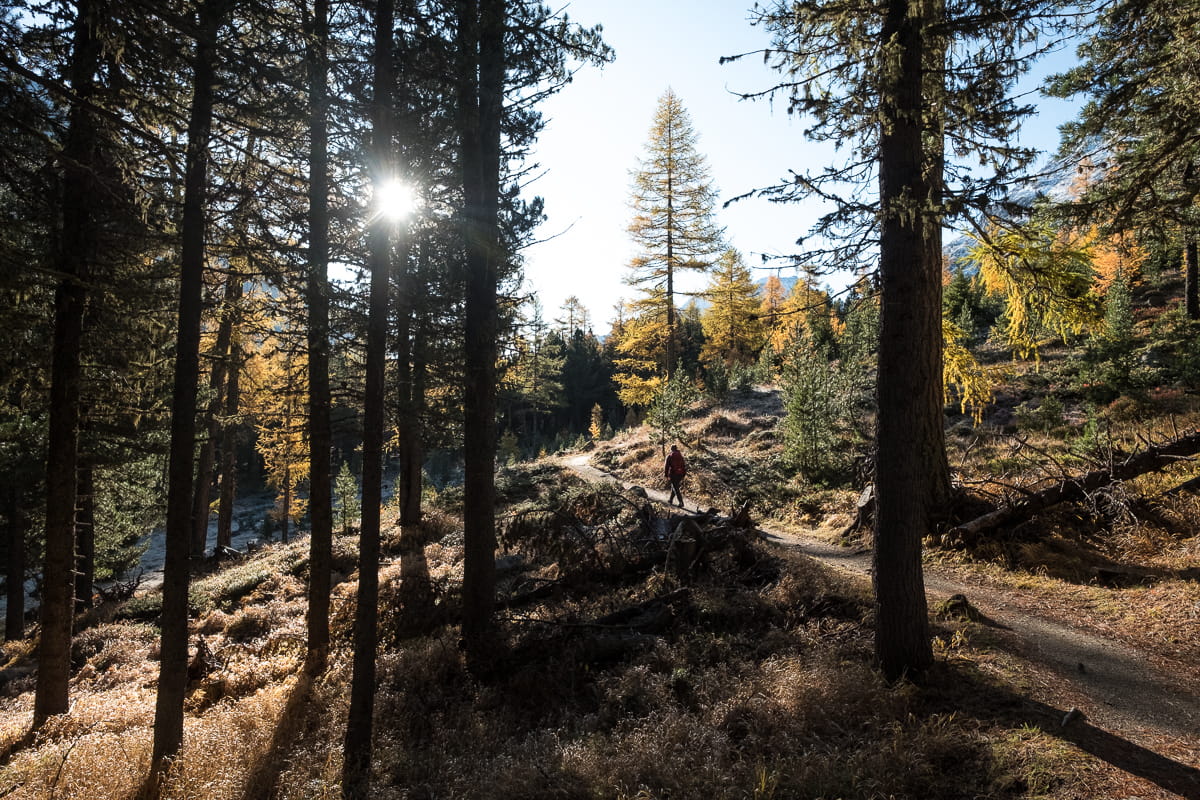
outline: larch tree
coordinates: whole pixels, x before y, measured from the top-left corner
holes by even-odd
[[[727,367],[744,366],[753,363],[763,344],[763,326],[758,316],[758,311],[761,304],[757,287],[739,252],[731,248],[724,251],[713,268],[711,283],[704,294],[710,305],[702,312],[701,319],[705,340],[700,359],[708,366],[721,362]]]
[[[785,94],[791,113],[808,115],[812,123],[805,135],[849,149],[849,158],[814,174],[791,173],[781,184],[751,193],[780,201],[816,195],[832,202],[833,210],[816,223],[813,234],[826,243],[806,255],[843,268],[877,259],[880,301],[875,468],[876,494],[874,570],[877,659],[888,678],[920,674],[933,662],[921,565],[921,536],[930,531],[951,493],[943,436],[940,230],[947,221],[990,205],[1035,154],[1009,144],[1016,126],[1027,111],[1010,96],[1015,81],[1043,45],[1036,37],[1050,26],[1059,4],[1051,0],[945,3],[941,0],[875,0],[860,5],[769,2],[755,7],[755,20],[774,35],[766,60],[785,76],[783,82],[762,95]],[[976,156],[969,169],[962,160],[969,154]]]
[[[633,303],[634,316],[642,318],[645,336],[638,338],[638,350],[626,350],[626,358],[634,358],[655,365],[655,384],[673,375],[680,354],[679,330],[676,300],[678,278],[686,272],[707,272],[721,251],[723,232],[715,223],[716,194],[705,157],[697,150],[697,137],[691,118],[677,95],[669,88],[659,99],[643,158],[634,171],[631,204],[635,213],[628,229],[637,250],[625,282],[643,293]]]
[[[566,298],[560,308],[560,316],[554,320],[566,339],[570,337],[577,331],[589,332],[591,328],[590,314],[587,308],[577,296],[571,295]]]
[[[1074,336],[1094,328],[1101,322],[1100,297],[1094,290],[1097,277],[1090,248],[1082,238],[1055,230],[1043,221],[1035,220],[1023,226],[1006,229],[994,228],[977,237],[968,257],[977,267],[986,292],[1005,300],[1006,308],[1002,319],[1004,340],[1019,357],[1038,359],[1043,337],[1053,333],[1067,343]]]
[[[246,365],[245,378],[248,410],[255,420],[256,449],[262,458],[268,486],[277,489],[276,505],[272,516],[280,525],[282,542],[288,541],[291,525],[304,515],[309,503],[297,493],[300,484],[309,478],[309,431],[304,407],[308,392],[307,354],[298,351],[296,339],[300,332],[287,330],[284,318],[274,324],[277,332],[267,337]]]

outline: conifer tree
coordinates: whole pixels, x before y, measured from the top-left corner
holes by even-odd
[[[1200,319],[1195,241],[1200,224],[1200,140],[1195,123],[1197,40],[1200,12],[1196,3],[1171,0],[1122,0],[1102,5],[1092,36],[1078,48],[1083,64],[1053,79],[1050,93],[1064,97],[1082,94],[1087,101],[1077,120],[1063,127],[1062,154],[1080,161],[1095,158],[1100,168],[1081,194],[1065,207],[1068,214],[1087,223],[1101,223],[1116,231],[1139,229],[1177,238],[1185,256],[1185,312],[1190,319]]]
[[[98,166],[98,133],[94,102],[103,46],[94,20],[102,13],[95,0],[85,0],[76,8],[70,63],[67,70],[73,99],[69,113],[70,120],[63,154],[64,170],[61,228],[63,237],[55,263],[61,278],[55,293],[47,465],[46,549],[34,715],[34,727],[40,726],[49,716],[68,711],[69,652],[71,639],[76,495],[76,472],[79,466],[80,370],[86,290],[95,257],[95,226],[88,199],[99,195],[93,179]]]
[[[1093,268],[1091,251],[1086,242],[1053,230],[1044,222],[1035,220],[1022,227],[1004,230],[996,228],[978,237],[968,257],[977,265],[985,289],[989,294],[1004,298],[1006,305],[1002,319],[1006,343],[1022,358],[1039,358],[1041,338],[1054,333],[1069,343],[1071,337],[1096,326],[1100,320],[1099,296],[1094,292],[1096,274]]]
[[[707,366],[721,361],[726,367],[743,366],[753,363],[763,343],[763,327],[757,315],[760,304],[758,289],[737,250],[728,249],[723,252],[713,270],[712,280],[705,294],[710,304],[700,316],[705,338],[701,359]]]
[[[217,36],[229,10],[226,0],[206,0],[199,4],[192,74],[193,94],[189,110],[183,213],[180,236],[179,316],[176,334],[176,356],[171,412],[171,425],[163,599],[161,622],[161,657],[156,705],[151,782],[161,782],[170,759],[181,749],[183,738],[183,705],[186,688],[188,652],[187,635],[189,570],[188,559],[192,527],[191,518],[202,296],[206,219],[206,196],[209,184],[209,146],[213,119],[217,61]]]
[[[571,295],[564,300],[560,310],[561,316],[554,320],[559,327],[565,339],[569,339],[576,331],[589,332],[591,328],[590,315],[587,308],[577,296]]]
[[[638,339],[641,349],[635,357],[656,367],[657,375],[672,376],[680,355],[676,297],[676,281],[684,271],[706,272],[720,251],[722,234],[714,219],[716,197],[705,158],[697,149],[697,138],[690,116],[677,95],[669,88],[660,98],[646,147],[646,155],[635,170],[632,200],[635,215],[628,228],[638,252],[632,261],[626,282],[643,293],[633,304],[634,314],[641,318],[645,336]],[[626,350],[627,359],[636,353]]]
[[[756,7],[756,19],[775,35],[766,60],[784,74],[784,82],[763,94],[785,93],[791,111],[812,116],[807,136],[849,147],[847,161],[814,174],[791,173],[781,184],[754,193],[781,201],[815,194],[833,202],[834,209],[814,226],[814,235],[829,237],[809,253],[839,267],[867,262],[877,251],[880,286],[880,328],[877,396],[875,582],[877,618],[876,653],[884,673],[892,678],[922,672],[932,661],[920,556],[920,536],[929,531],[951,492],[942,421],[940,229],[946,220],[990,203],[990,195],[1034,156],[1008,143],[1022,112],[1009,93],[1017,76],[1037,50],[1028,43],[1057,5],[1053,0],[1009,0],[1003,3],[947,5],[939,0],[885,0],[860,5],[771,2]],[[953,165],[944,156],[947,140],[960,156],[973,153],[996,177],[983,180]],[[864,191],[873,182],[878,192]]]
[[[307,620],[307,665],[314,674],[325,666],[329,640],[329,619],[332,560],[333,498],[331,486],[331,446],[332,442],[330,368],[330,288],[328,276],[330,244],[329,183],[329,80],[330,18],[329,0],[313,0],[311,10],[304,2],[306,43],[305,58],[309,105],[308,250],[305,295],[308,316],[307,333],[309,457],[310,560]]]
[[[377,212],[370,221],[367,234],[370,280],[362,445],[362,515],[359,540],[359,573],[354,623],[354,646],[349,709],[343,745],[342,800],[367,800],[371,793],[378,610],[382,477],[385,418],[385,363],[387,342],[389,277],[392,242],[391,220]],[[394,49],[395,1],[379,0],[371,19],[373,29],[370,139],[372,196],[378,208],[389,181],[394,179],[392,144],[394,132]]]

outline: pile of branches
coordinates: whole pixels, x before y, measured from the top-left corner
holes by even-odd
[[[713,511],[696,514],[680,513],[660,514],[642,491],[622,492],[611,486],[595,485],[570,494],[553,507],[528,508],[515,511],[501,538],[505,548],[521,554],[510,563],[511,571],[523,573],[520,580],[511,581],[509,597],[500,604],[510,609],[574,586],[600,581],[619,582],[642,578],[658,568],[669,572],[679,583],[686,583],[703,570],[709,554],[731,548],[738,561],[749,563],[756,559],[749,547],[757,535],[746,504],[726,516]],[[540,566],[540,575],[530,576],[535,564]]]
[[[1168,441],[1149,445],[1144,449],[1114,460],[1109,464],[1080,475],[1065,474],[1047,486],[1036,491],[1022,490],[1018,496],[973,519],[961,523],[951,529],[941,543],[954,547],[970,547],[981,539],[1003,529],[1008,529],[1030,519],[1041,512],[1063,503],[1083,501],[1094,493],[1147,473],[1163,469],[1190,459],[1200,452],[1200,431],[1193,431]],[[1184,490],[1194,481],[1187,481],[1175,490]]]

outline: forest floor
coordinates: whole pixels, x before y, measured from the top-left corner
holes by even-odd
[[[975,667],[1016,688],[1041,719],[1058,720],[1049,726],[1058,736],[1121,771],[1137,777],[1170,795],[1200,800],[1200,669],[1195,656],[1200,640],[1200,604],[1194,581],[1183,583],[1182,600],[1162,604],[1177,611],[1182,606],[1185,617],[1139,627],[1135,621],[1140,610],[1153,617],[1159,608],[1136,605],[1114,622],[1114,614],[1092,614],[1096,593],[1077,595],[1070,586],[1052,587],[1053,581],[1023,581],[950,553],[927,553],[924,573],[928,601],[961,649],[942,639],[944,658],[968,657]],[[837,514],[828,514],[814,526],[776,519],[759,526],[759,534],[765,541],[868,581],[872,567],[870,548],[843,536],[849,513]],[[601,451],[596,460],[619,473],[620,478],[595,466],[592,452],[567,456],[561,463],[587,480],[615,480],[627,488],[640,484],[650,499],[666,504],[668,491],[649,487],[661,482],[658,451],[624,440]],[[769,393],[760,390],[748,407],[726,414],[722,422],[739,439],[753,439],[752,430]],[[701,424],[692,424],[690,432],[698,442],[714,429],[712,415]],[[1172,629],[1170,646],[1163,646],[1163,628]],[[1121,604],[1120,592],[1113,592],[1107,603]],[[708,496],[688,505],[698,512]],[[629,451],[641,453],[631,460]]]
[[[925,563],[936,664],[921,683],[886,684],[873,666],[869,542],[844,536],[858,491],[777,486],[779,395],[760,391],[693,410],[683,442],[690,461],[686,512],[732,508],[745,486],[759,491],[757,528],[728,534],[730,544],[682,571],[668,561],[632,563],[644,531],[679,522],[678,510],[666,511],[660,452],[643,427],[596,444],[590,451],[506,466],[497,476],[502,557],[498,559],[497,625],[501,646],[489,675],[467,669],[455,621],[463,563],[460,491],[430,492],[421,534],[433,602],[425,619],[406,614],[395,509],[384,514],[373,797],[402,799],[687,800],[694,797],[773,800],[1062,800],[1199,798],[1197,582],[1176,577],[1117,587],[1060,579],[1046,570],[930,546]],[[324,798],[338,796],[356,591],[357,537],[338,535],[334,544],[333,650],[328,671],[314,680],[303,675],[308,544],[304,535],[224,564],[199,564],[190,584],[191,644],[211,654],[188,684],[184,748],[166,796],[227,800]],[[131,799],[148,767],[157,677],[159,593],[145,589],[129,601],[82,617],[72,649],[71,710],[28,741],[35,666],[34,640],[5,643],[0,668],[0,797],[79,800]],[[1172,566],[1195,567],[1196,542],[1189,528],[1171,540]]]

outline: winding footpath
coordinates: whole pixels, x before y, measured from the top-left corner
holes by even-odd
[[[989,649],[1008,662],[1003,671],[1028,676],[1028,684],[1020,687],[1032,714],[1031,723],[1144,780],[1137,788],[1156,792],[1131,794],[1128,798],[1175,797],[1200,800],[1200,696],[1195,685],[1196,665],[1180,665],[1175,669],[1163,668],[1157,658],[1116,641],[1035,615],[1020,605],[1018,595],[956,580],[927,566],[924,583],[931,604],[956,595],[964,595],[992,633]],[[760,537],[771,544],[791,549],[849,574],[869,577],[871,569],[870,551],[849,550],[811,536],[759,528]],[[585,479],[633,488],[589,464],[589,454],[568,457],[561,463]],[[652,500],[666,504],[667,492],[641,487]],[[700,511],[690,503],[684,510]]]

